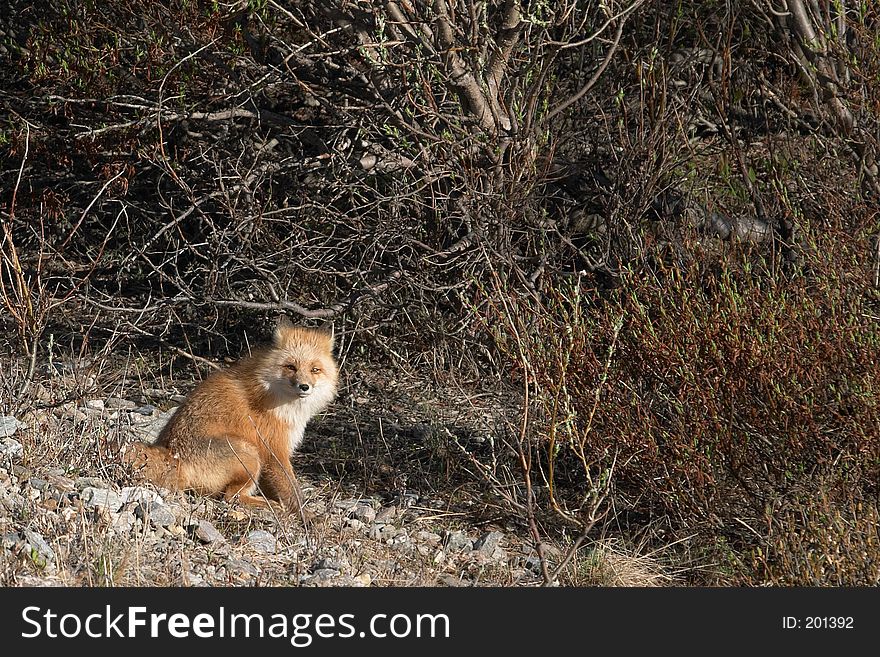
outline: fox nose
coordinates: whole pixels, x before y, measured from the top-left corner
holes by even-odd
[[[298,386],[299,390],[304,393],[308,393],[310,391],[311,387],[308,383],[300,383]]]

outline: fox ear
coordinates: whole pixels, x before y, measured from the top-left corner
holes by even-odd
[[[318,328],[317,330],[326,336],[328,343],[328,345],[332,351],[334,345],[335,335],[334,327],[332,322],[328,320],[323,322]]]
[[[274,334],[274,339],[276,346],[282,342],[282,337],[284,332],[294,328],[294,326],[287,316],[282,314],[277,319]]]

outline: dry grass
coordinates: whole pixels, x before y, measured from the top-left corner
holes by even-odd
[[[636,551],[627,551],[620,540],[612,539],[598,542],[573,566],[572,585],[583,585],[618,587],[645,587],[674,586],[681,581],[670,573],[674,572],[655,554],[650,553],[640,554]]]

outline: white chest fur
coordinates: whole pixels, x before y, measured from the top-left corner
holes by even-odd
[[[306,425],[313,415],[306,400],[295,400],[277,407],[273,409],[277,418],[287,426],[288,430],[288,434],[289,448],[291,452],[295,451],[299,446],[303,439]]]
[[[289,400],[273,409],[276,417],[288,427],[288,434],[289,448],[291,452],[295,451],[302,442],[307,424],[312,417],[325,409],[334,396],[334,390],[326,390],[316,387],[310,395]]]

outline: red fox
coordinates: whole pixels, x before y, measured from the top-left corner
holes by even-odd
[[[333,355],[333,334],[329,331],[295,326],[283,316],[276,327],[273,344],[226,369],[213,373],[191,392],[165,426],[154,444],[135,443],[129,449],[125,459],[138,469],[141,476],[160,486],[210,495],[223,494],[227,502],[237,499],[245,505],[273,506],[255,493],[258,486],[265,495],[281,502],[289,512],[300,508],[300,492],[290,462],[290,455],[302,442],[306,425],[312,417],[326,408],[337,393],[338,371]]]

